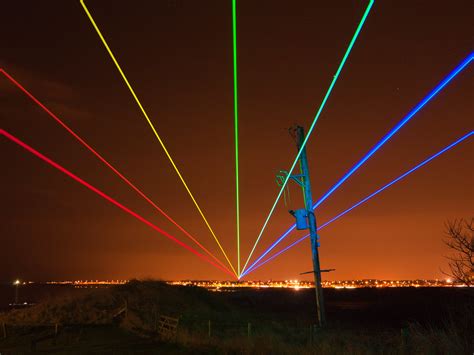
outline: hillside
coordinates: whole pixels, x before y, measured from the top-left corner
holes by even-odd
[[[102,353],[112,351],[116,353],[153,353],[280,354],[342,353],[353,354],[414,352],[423,353],[442,350],[446,353],[464,353],[473,347],[471,336],[473,329],[472,290],[439,289],[385,290],[363,290],[343,292],[326,290],[329,317],[331,321],[326,329],[312,328],[314,294],[310,291],[252,290],[230,293],[218,293],[195,287],[167,285],[163,282],[149,280],[141,281],[135,280],[123,285],[100,289],[91,289],[84,293],[49,299],[33,307],[0,314],[0,325],[6,324],[6,338],[0,340],[0,352],[8,354],[29,351],[35,349],[49,352],[72,353]],[[176,335],[160,336],[160,322],[163,316],[179,319]],[[380,323],[381,313],[394,320],[388,323]],[[437,300],[451,304],[446,308],[438,307]]]

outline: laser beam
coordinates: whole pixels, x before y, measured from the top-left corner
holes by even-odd
[[[244,272],[254,252],[256,247],[259,242],[268,223],[285,188],[302,152],[316,124],[337,81],[342,70],[353,47],[358,37],[374,3],[374,0],[370,0],[359,24],[350,42],[328,89],[324,97],[309,129],[305,138],[291,167],[288,171],[288,173],[282,185],[275,201],[266,219],[254,245],[248,257],[243,269]]]
[[[379,141],[374,147],[370,149],[368,153],[363,157],[335,184],[312,206],[314,210],[334,192],[369,159],[373,155],[394,135],[407,123],[430,101],[454,79],[459,74],[471,63],[474,58],[474,53],[472,53],[465,59],[454,69],[420,102]],[[296,224],[293,224],[278,238],[255,260],[251,266],[255,265],[281,242],[296,228]]]
[[[120,203],[97,188],[93,186],[73,173],[36,150],[19,139],[2,129],[0,129],[0,135],[4,136],[10,140],[63,173],[111,203],[150,227],[172,241],[191,252],[203,260],[224,272],[233,276],[233,274],[194,249],[152,223],[135,212],[126,207]]]
[[[122,180],[128,185],[152,206],[197,245],[220,265],[228,270],[226,266],[188,232],[168,215],[137,187],[101,155],[87,143],[83,139],[42,103],[31,93],[9,74],[4,69],[0,69],[0,73],[2,74],[12,83],[41,108],[61,126],[109,168]]]
[[[191,199],[213,237],[231,268],[236,275],[238,275],[234,268],[217,237],[205,216],[197,201],[188,186],[166,147],[162,139],[153,124],[124,73],[110,48],[96,23],[84,2],[84,0],[79,0],[82,6],[91,23],[96,31],[107,51],[115,65],[125,83],[140,109],[140,110],[148,123],[153,132],[182,183]]]
[[[237,69],[237,40],[236,17],[236,0],[232,0],[232,17],[233,51],[233,70],[234,88],[233,86],[234,94],[234,130],[235,152],[235,172],[236,194],[236,226],[237,248],[237,263],[238,277],[240,277],[240,211],[239,188],[239,151],[238,128],[238,92]]]
[[[474,131],[471,131],[460,138],[415,166],[369,195],[321,225],[318,229],[318,231],[324,228],[359,206],[363,204],[383,191],[406,177],[417,170],[430,162],[444,153],[450,150],[462,142],[474,135]],[[275,258],[298,244],[305,239],[309,237],[309,234],[304,236],[262,262],[248,268],[241,276],[242,277],[253,271],[254,271]]]

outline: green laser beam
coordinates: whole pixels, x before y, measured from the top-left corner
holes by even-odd
[[[238,277],[240,277],[240,212],[239,189],[239,153],[238,130],[238,93],[237,70],[237,48],[236,13],[236,0],[232,0],[232,27],[233,49],[233,79],[234,101],[234,130],[235,152],[235,172],[236,194],[236,225],[237,247],[237,263]]]
[[[254,252],[273,213],[285,187],[289,180],[291,174],[294,169],[305,146],[314,128],[316,123],[319,118],[334,87],[353,47],[374,3],[374,0],[370,0],[359,24],[353,36],[337,70],[322,102],[308,131],[306,136],[291,167],[287,176],[267,217],[254,245],[243,268],[242,272],[244,272]]]
[[[172,158],[163,141],[156,129],[131,85],[112,51],[108,44],[89,10],[84,2],[86,0],[79,0],[86,14],[115,65],[121,76],[144,116],[169,160],[195,206],[220,249],[230,266],[233,272],[238,276],[238,274],[229,259],[214,231],[210,225],[201,208],[196,199],[192,193],[180,171]]]

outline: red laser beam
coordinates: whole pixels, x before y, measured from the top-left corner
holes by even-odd
[[[110,163],[88,144],[68,126],[34,96],[25,88],[3,69],[0,69],[0,72],[40,107],[51,117],[56,121],[101,161],[134,190],[160,213],[203,250],[219,264],[229,272],[231,272],[228,268],[207,249],[200,243],[188,232],[182,227],[160,208],[138,188],[114,167]]]
[[[52,166],[68,176],[97,194],[121,209],[147,225],[153,229],[176,243],[194,254],[203,260],[209,263],[215,267],[234,277],[236,276],[225,268],[209,259],[205,256],[183,242],[179,240],[141,216],[123,205],[103,192],[77,176],[68,170],[39,152],[19,139],[10,134],[4,130],[0,128],[0,135],[4,136]]]

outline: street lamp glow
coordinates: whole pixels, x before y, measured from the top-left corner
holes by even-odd
[[[14,281],[14,285],[18,285],[16,286],[20,285],[21,281],[20,283],[20,279],[19,281],[18,279]]]

